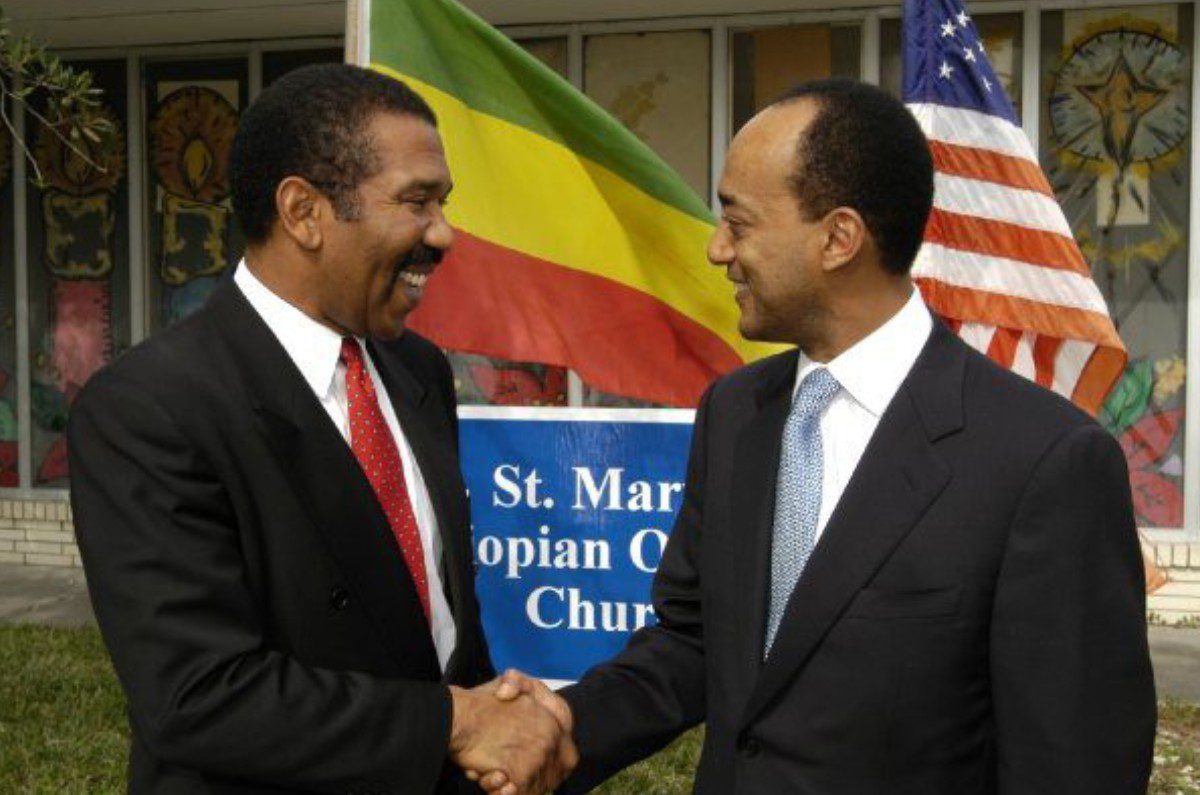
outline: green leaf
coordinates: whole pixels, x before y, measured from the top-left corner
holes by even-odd
[[[1102,425],[1114,435],[1118,435],[1136,422],[1147,411],[1153,388],[1153,362],[1149,359],[1140,359],[1130,364],[1121,380],[1109,395],[1101,411],[1100,418]]]

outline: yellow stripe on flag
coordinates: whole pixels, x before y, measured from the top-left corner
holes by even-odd
[[[372,68],[407,83],[422,95],[436,113],[456,188],[446,210],[450,223],[478,237],[575,270],[602,277],[649,294],[720,336],[747,361],[777,352],[782,347],[744,340],[737,331],[738,311],[723,270],[708,264],[704,252],[713,227],[652,197],[609,170],[559,144],[516,125],[475,110],[453,96],[423,82],[377,63]]]

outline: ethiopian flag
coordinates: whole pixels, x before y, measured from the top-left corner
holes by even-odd
[[[408,324],[446,349],[571,367],[589,384],[604,391],[671,405],[691,406],[713,378],[776,348],[745,341],[737,333],[737,308],[723,270],[708,265],[704,253],[714,223],[708,207],[669,166],[626,128],[539,61],[476,16],[450,0],[361,0],[359,59],[419,91],[436,112],[455,186],[446,214],[456,231],[455,243]]]

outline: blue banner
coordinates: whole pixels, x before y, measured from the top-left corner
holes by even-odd
[[[460,409],[462,467],[471,499],[475,556],[479,569],[476,583],[486,632],[498,671],[513,666],[546,680],[575,681],[589,667],[618,653],[634,630],[655,620],[650,603],[651,582],[682,499],[693,412],[680,410],[526,409],[467,407]]]

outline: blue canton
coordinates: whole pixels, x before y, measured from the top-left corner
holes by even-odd
[[[1017,124],[1015,111],[986,55],[983,42],[973,21],[960,0],[904,0],[903,52],[904,62],[903,102],[908,103],[929,103],[978,111],[1000,117]]]
[[[820,368],[806,375],[798,389],[785,425],[776,488],[776,497],[771,562],[770,600],[764,651],[764,658],[772,647],[787,602],[814,549],[821,502],[823,479],[823,458],[820,416],[841,387],[828,369]]]

